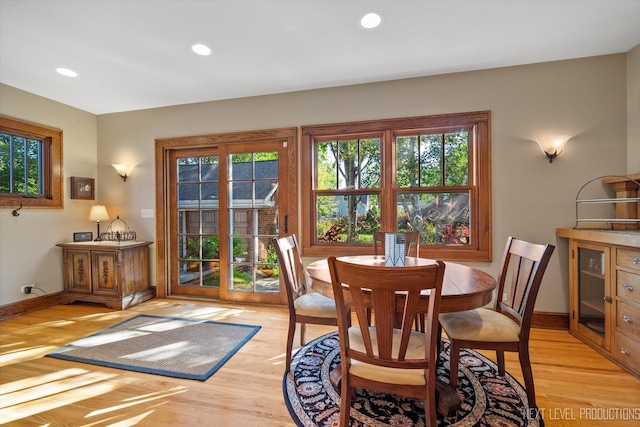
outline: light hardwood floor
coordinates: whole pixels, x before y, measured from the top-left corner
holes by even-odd
[[[0,425],[15,426],[239,426],[294,426],[283,400],[282,385],[288,316],[285,308],[226,304],[186,300],[167,299],[149,301],[125,311],[114,311],[99,305],[77,303],[73,305],[52,307],[0,322]],[[186,317],[260,325],[262,329],[216,373],[206,381],[184,380],[106,368],[42,357],[48,352],[140,313]],[[623,420],[616,410],[634,410],[635,417],[640,417],[640,381],[564,331],[534,330],[532,334],[532,360],[538,403],[544,414],[546,426],[638,426],[640,418]],[[309,325],[306,332],[309,339],[331,331],[332,327]],[[507,356],[507,370],[522,383],[516,357]],[[610,420],[589,420],[588,414],[600,417],[615,417]]]

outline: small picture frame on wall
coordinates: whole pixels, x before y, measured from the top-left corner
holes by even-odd
[[[77,177],[70,177],[71,199],[94,200],[95,196],[95,181],[93,178]]]

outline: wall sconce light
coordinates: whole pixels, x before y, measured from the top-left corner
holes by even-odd
[[[544,154],[551,164],[555,158],[559,156],[563,149],[565,144],[571,137],[567,135],[562,135],[560,136],[555,136],[545,137],[538,141],[536,141]]]
[[[109,220],[109,215],[107,211],[105,206],[101,205],[95,205],[91,207],[91,208],[88,220],[97,222],[97,236],[93,241],[101,241],[102,239],[100,236],[100,220]]]
[[[112,164],[112,165],[120,177],[126,182],[126,181],[131,170],[131,166],[130,165],[118,164]]]

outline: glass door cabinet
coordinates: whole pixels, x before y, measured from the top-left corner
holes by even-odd
[[[571,251],[571,277],[570,284],[572,288],[570,294],[571,315],[570,322],[571,331],[577,335],[606,350],[610,350],[612,326],[609,321],[613,303],[609,273],[610,257],[610,247],[600,246],[573,241]]]

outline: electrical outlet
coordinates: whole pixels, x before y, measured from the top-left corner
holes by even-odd
[[[27,294],[31,294],[34,287],[34,285],[32,284],[28,285],[25,285],[21,286],[21,293]]]
[[[142,209],[141,212],[141,217],[144,218],[154,218],[154,209]]]
[[[503,301],[507,300],[508,296],[507,292],[504,292],[502,298]]]

